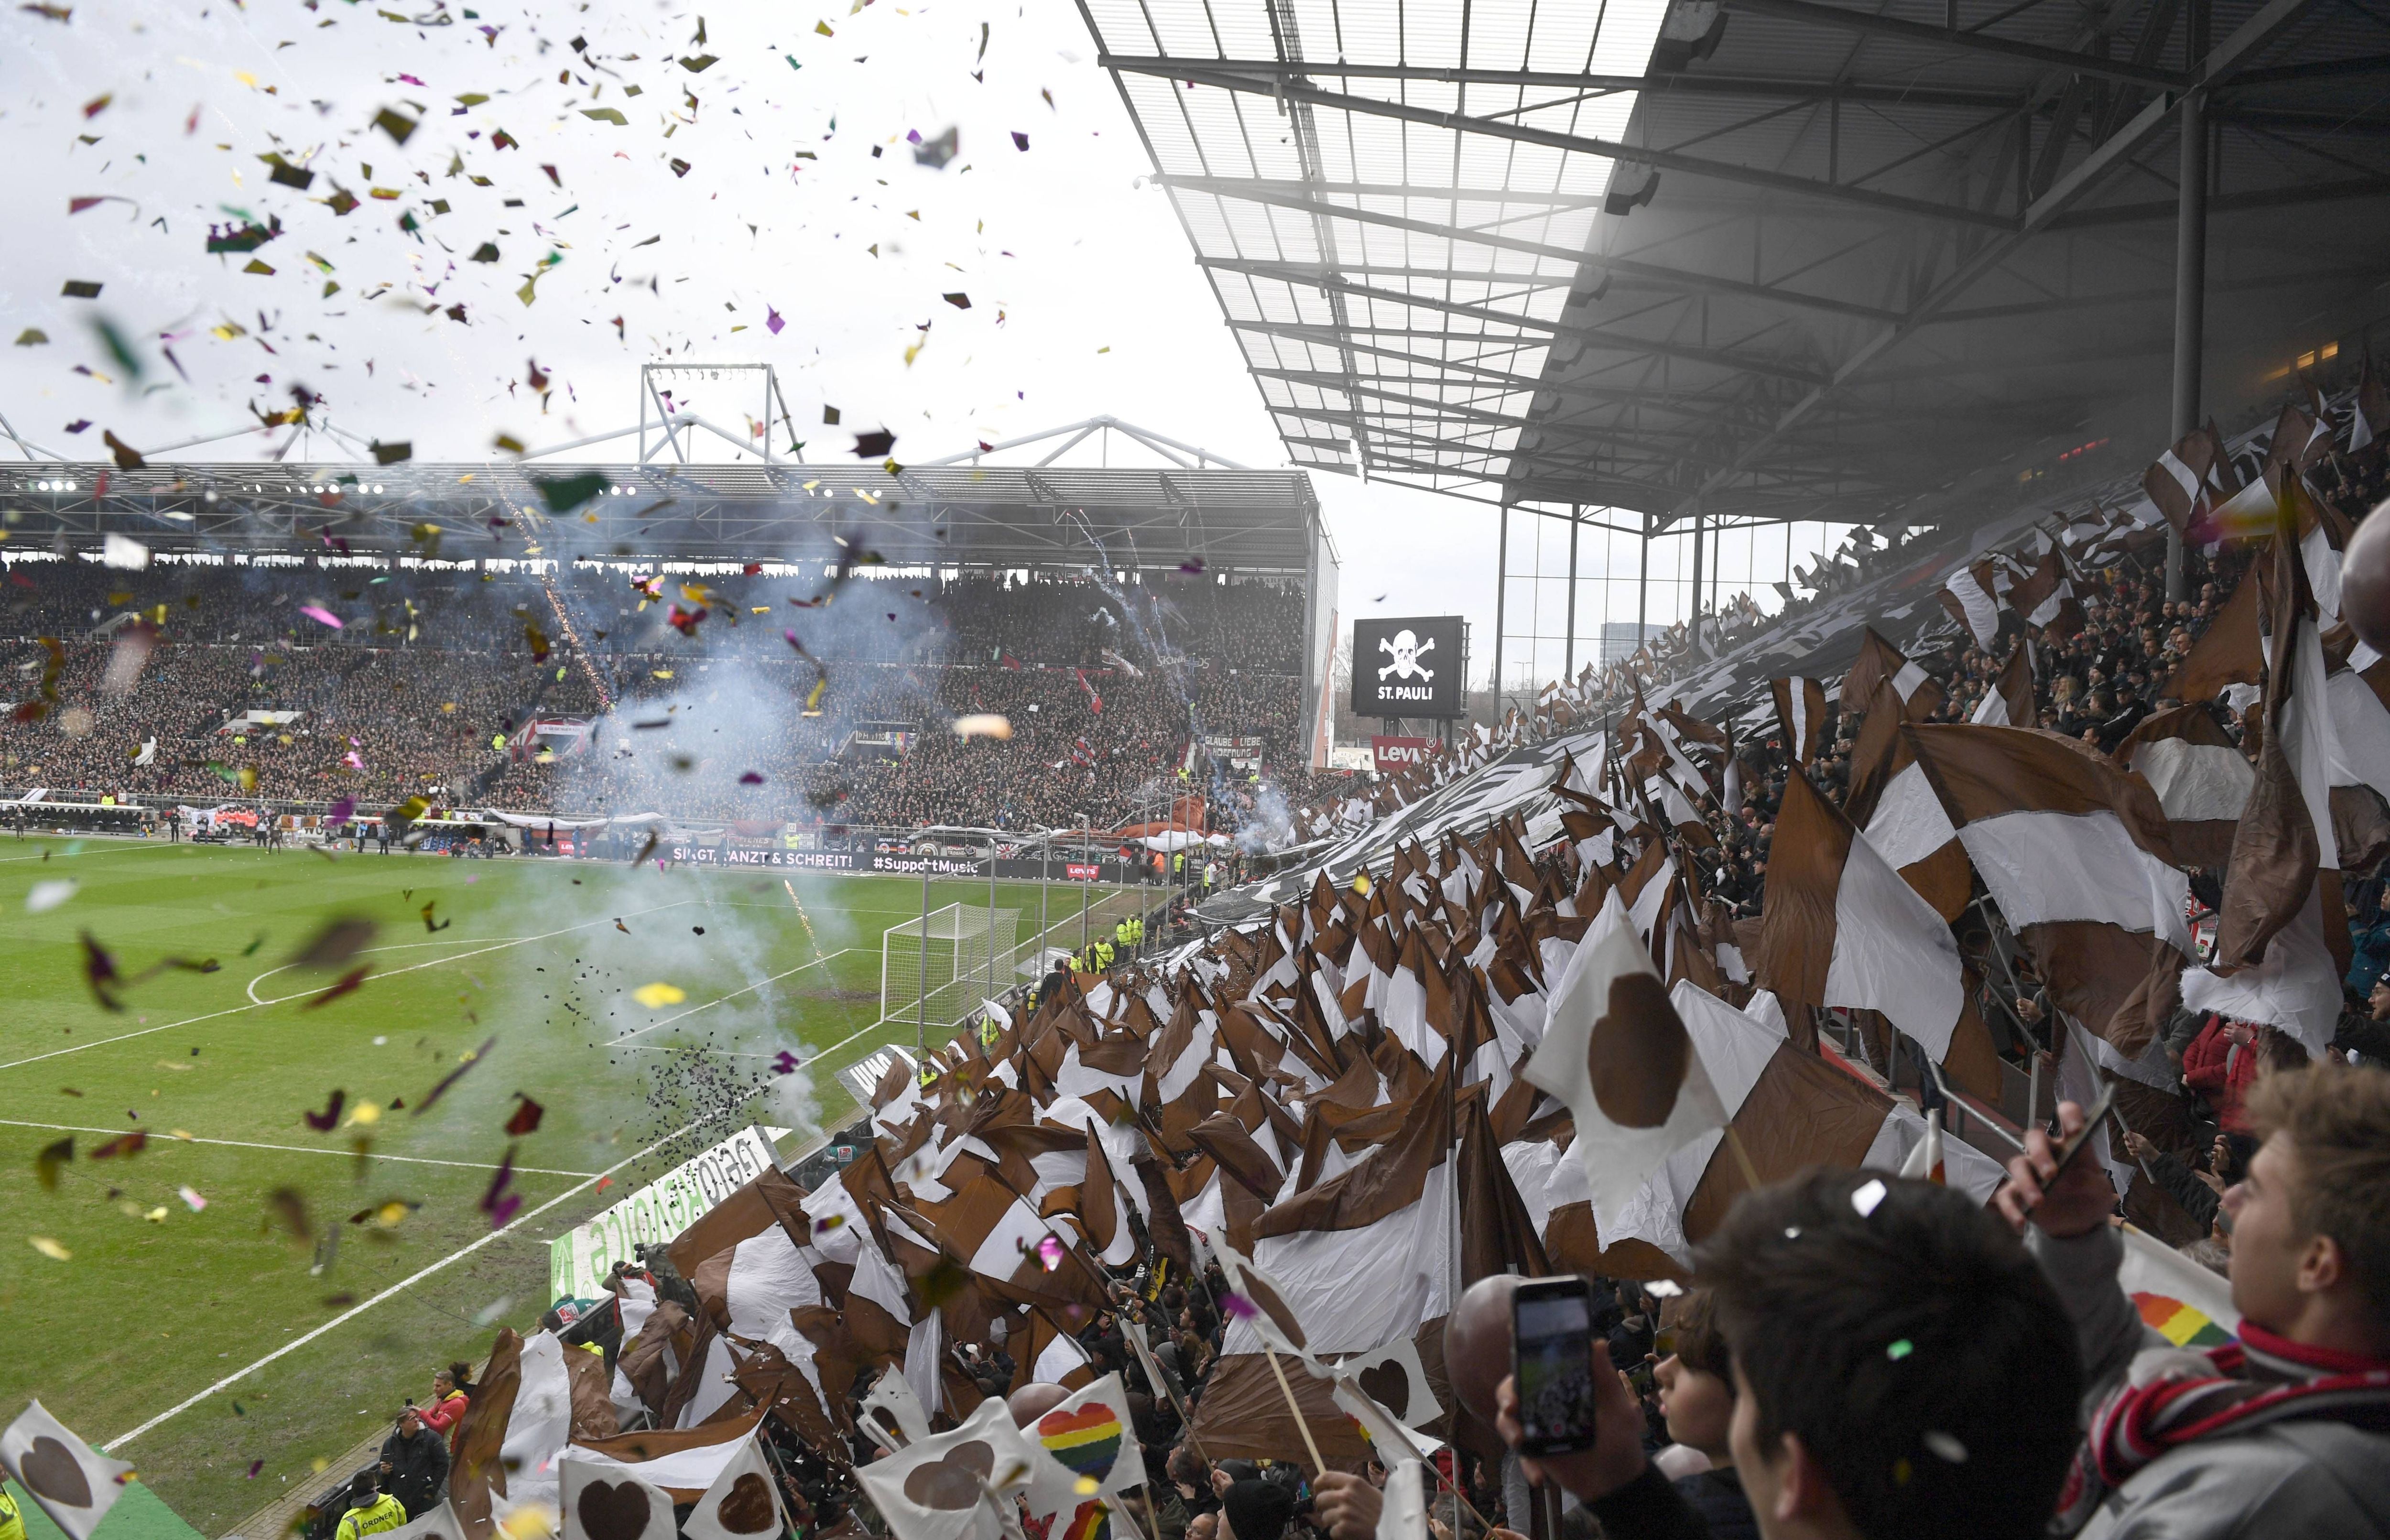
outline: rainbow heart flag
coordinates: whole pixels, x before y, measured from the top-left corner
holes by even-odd
[[[1124,1440],[1124,1429],[1112,1407],[1099,1399],[1075,1409],[1058,1409],[1038,1421],[1038,1434],[1046,1450],[1072,1473],[1101,1482],[1109,1476],[1118,1457]]]
[[[2130,1296],[2144,1323],[2177,1345],[2197,1350],[2218,1346],[2229,1341],[2229,1334],[2205,1314],[2179,1300],[2153,1292],[2134,1292]]]

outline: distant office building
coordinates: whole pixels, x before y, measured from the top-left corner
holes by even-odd
[[[1635,622],[1604,622],[1600,627],[1600,659],[1605,664],[1627,657],[1637,650],[1645,637],[1658,635],[1664,627],[1655,622],[1646,624],[1639,629]]]

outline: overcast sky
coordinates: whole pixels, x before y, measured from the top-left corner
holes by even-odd
[[[1287,462],[1119,98],[1071,5],[773,0],[702,6],[457,4],[453,0],[76,0],[66,21],[12,6],[0,18],[0,133],[15,194],[0,308],[11,367],[0,376],[0,411],[24,438],[75,459],[104,458],[103,431],[142,449],[242,427],[309,392],[331,424],[439,461],[490,456],[501,434],[535,449],[636,421],[637,366],[647,361],[773,363],[809,459],[845,458],[857,430],[886,427],[899,459],[922,459],[1106,413],[1257,467]],[[1477,626],[1477,673],[1490,661],[1496,513],[1479,504],[1317,474],[1342,557],[1343,614],[1463,612]],[[691,404],[741,431],[763,405],[727,386],[700,388]],[[281,441],[253,432],[180,458],[262,457]],[[908,134],[932,141],[952,129],[959,149],[942,170],[918,163]],[[270,232],[252,250],[209,254],[209,237]],[[69,281],[102,285],[96,301],[62,297]]]

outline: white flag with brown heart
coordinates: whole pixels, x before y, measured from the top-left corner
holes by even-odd
[[[1004,1534],[1008,1495],[1026,1487],[1035,1469],[1003,1397],[989,1397],[957,1429],[919,1440],[891,1457],[856,1469],[864,1491],[898,1540],[996,1540]]]
[[[1400,1423],[1410,1428],[1420,1428],[1443,1415],[1444,1408],[1437,1401],[1413,1337],[1399,1337],[1379,1348],[1339,1362],[1334,1371],[1338,1384],[1356,1387]]]
[[[99,1455],[49,1414],[36,1399],[0,1436],[0,1464],[71,1540],[86,1540],[116,1502],[135,1467]]]
[[[1564,1101],[1575,1117],[1575,1146],[1587,1174],[1596,1221],[1602,1235],[1612,1234],[1647,1180],[1677,1149],[1728,1121],[1722,1103],[1648,953],[1635,936],[1613,891],[1572,957],[1550,1002],[1545,1038],[1524,1068],[1523,1078]]]
[[[692,1510],[682,1529],[689,1540],[772,1540],[784,1529],[777,1479],[757,1436],[751,1436],[720,1471]]]
[[[581,1457],[569,1448],[559,1460],[561,1540],[671,1540],[676,1528],[671,1495],[614,1462]]]

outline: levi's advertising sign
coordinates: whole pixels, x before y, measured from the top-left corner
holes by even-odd
[[[1428,738],[1372,736],[1370,744],[1375,772],[1383,775],[1426,764],[1436,741]]]
[[[1457,616],[1362,620],[1355,622],[1352,661],[1352,711],[1356,717],[1455,719],[1462,713],[1464,651],[1462,618]]]

